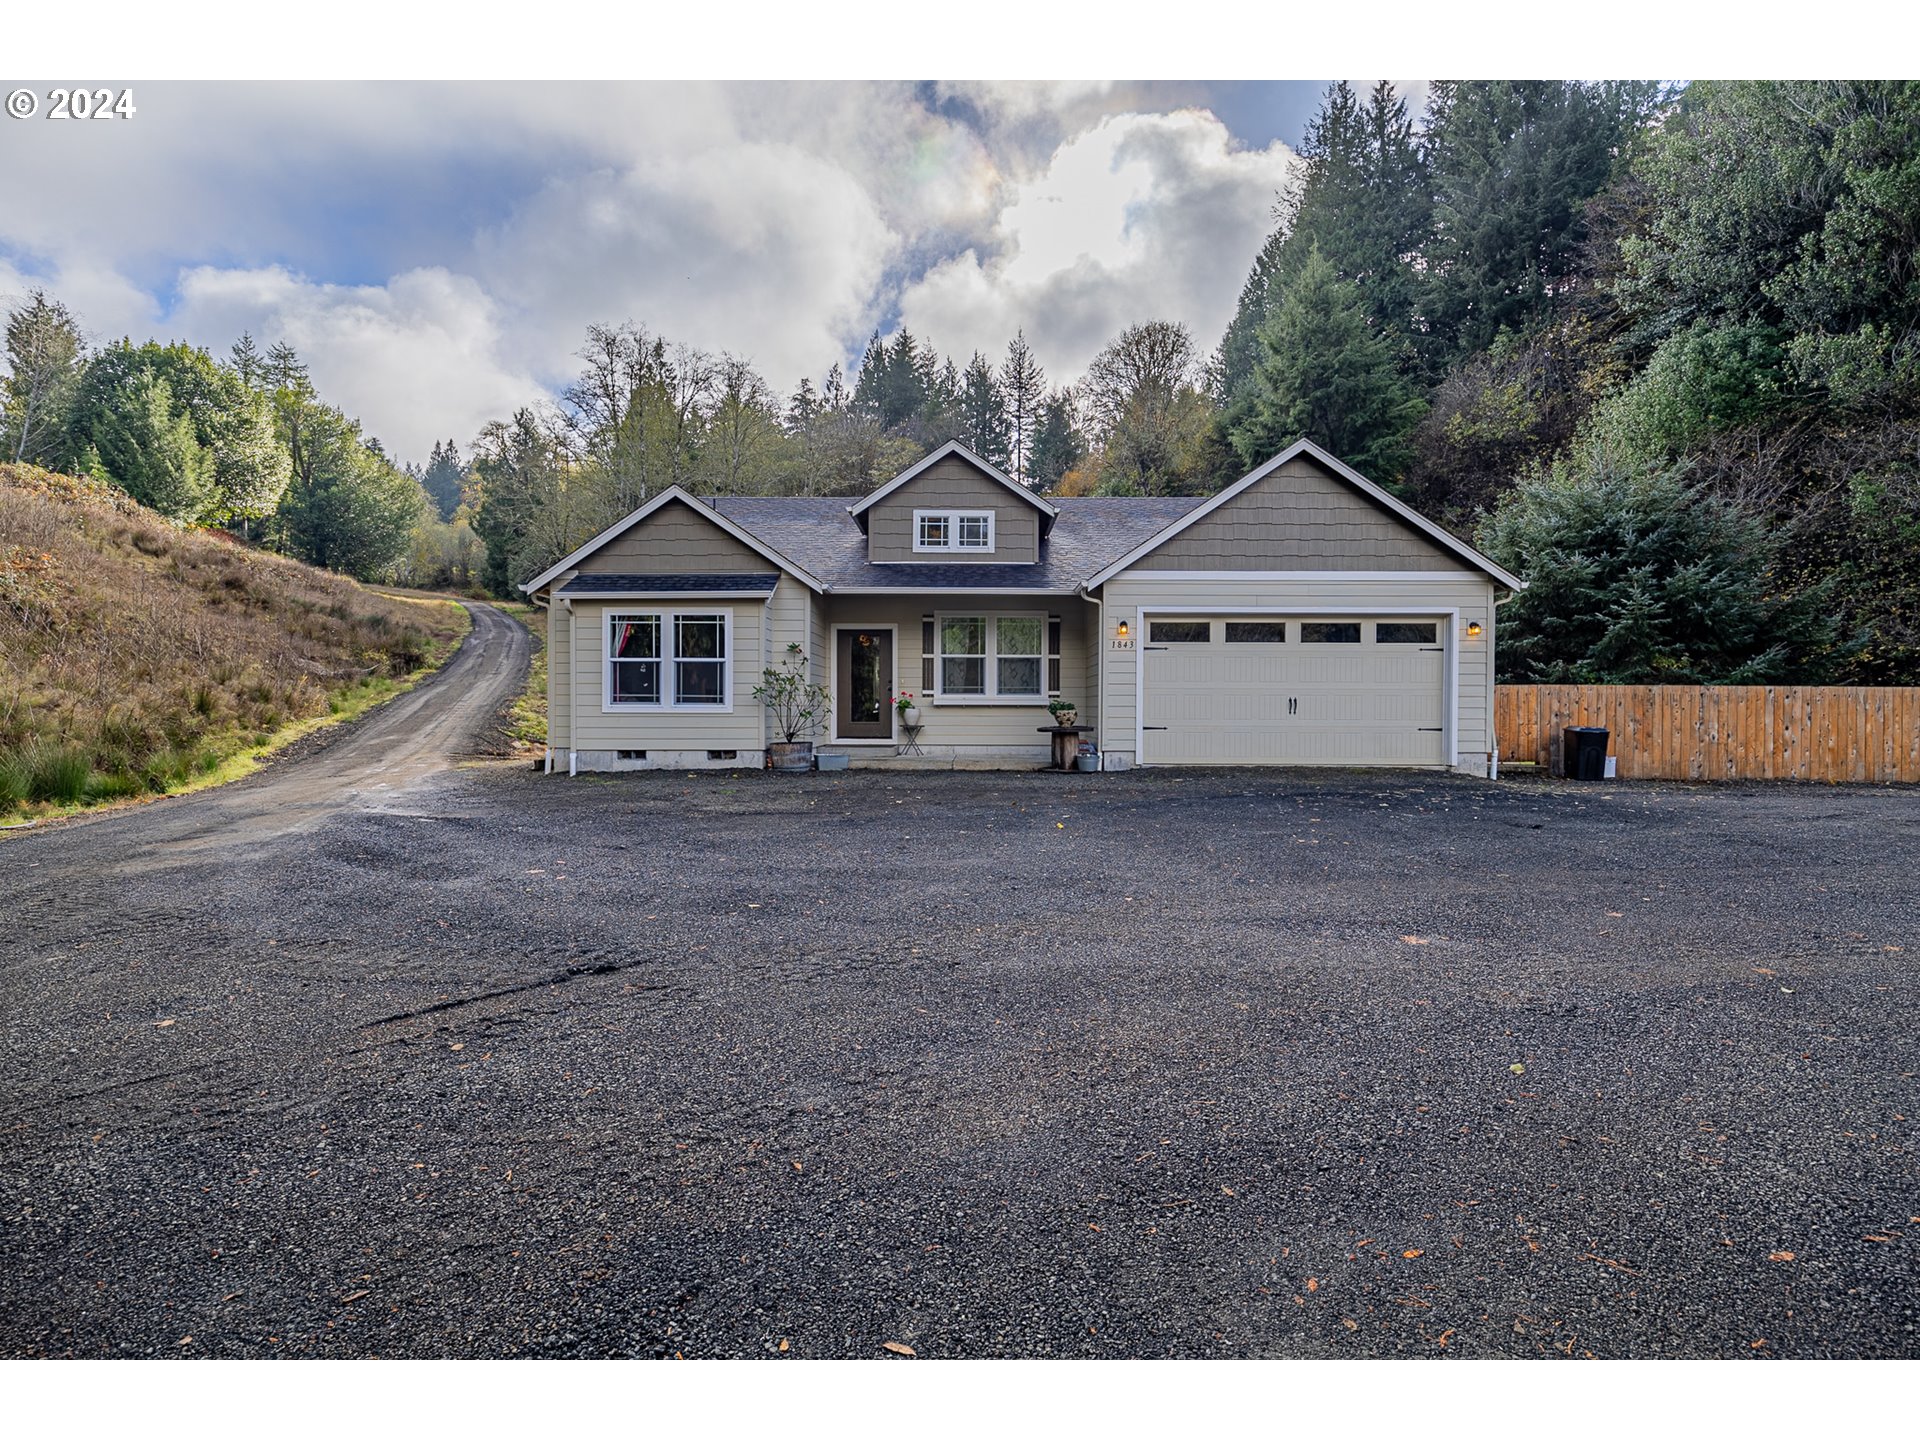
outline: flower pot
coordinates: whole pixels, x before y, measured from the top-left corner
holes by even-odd
[[[1073,726],[1077,720],[1077,710],[1066,710],[1054,713],[1054,725],[1064,728]]]
[[[776,772],[789,774],[806,773],[813,768],[813,744],[809,741],[775,742],[768,745],[770,767]]]
[[[918,727],[922,724],[921,712],[918,707],[907,707],[899,712],[901,723],[908,727]]]

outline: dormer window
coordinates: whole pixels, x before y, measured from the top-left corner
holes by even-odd
[[[992,511],[919,510],[914,511],[914,551],[919,553],[990,552],[994,549],[994,515]]]

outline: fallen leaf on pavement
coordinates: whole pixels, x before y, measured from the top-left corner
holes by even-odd
[[[176,1022],[173,1018],[156,1022],[155,1028],[167,1028],[173,1026]]]
[[[1347,1317],[1342,1317],[1342,1322],[1345,1327],[1351,1331],[1357,1331],[1359,1327],[1356,1321]]]
[[[789,1341],[783,1338],[779,1343],[778,1350],[783,1353],[789,1351]]]
[[[1412,945],[1426,945],[1431,944],[1429,940],[1425,938],[1411,935],[1403,935],[1399,938],[1405,943]]]
[[[1424,1252],[1419,1249],[1408,1249],[1403,1252],[1403,1258],[1410,1259],[1420,1258]]]
[[[1509,1066],[1510,1072],[1516,1075],[1525,1073],[1525,1068],[1523,1064],[1516,1062]]]
[[[1769,1261],[1784,1262],[1792,1261],[1796,1258],[1795,1252],[1783,1250],[1777,1250],[1769,1254]]]
[[[349,1293],[341,1297],[341,1303],[352,1303],[366,1297],[370,1292],[365,1289],[360,1289]]]
[[[889,1352],[908,1357],[914,1357],[916,1352],[910,1347],[899,1342],[889,1341],[884,1343],[883,1348]]]
[[[1315,1277],[1308,1277],[1306,1281],[1306,1288],[1309,1293],[1316,1292],[1319,1287],[1319,1283]]]

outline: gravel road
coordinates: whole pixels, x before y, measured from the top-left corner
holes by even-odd
[[[1492,784],[1438,777],[1303,773],[546,777],[498,764],[445,766],[514,686],[524,651],[478,606],[472,655],[347,740],[243,786],[0,844],[0,1226],[0,1352],[10,1355],[577,1355],[918,1356],[1915,1356],[1920,1196],[1913,1151],[1920,1027],[1920,798],[1912,790]]]

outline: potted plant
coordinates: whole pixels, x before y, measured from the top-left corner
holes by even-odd
[[[813,745],[810,737],[818,728],[832,703],[827,688],[807,681],[804,661],[798,642],[787,646],[786,665],[764,669],[762,682],[751,691],[766,709],[782,739],[768,744],[770,767],[779,773],[802,773],[813,767]]]
[[[921,714],[912,692],[904,691],[893,696],[891,702],[896,710],[901,726],[915,728],[921,725]]]
[[[1077,719],[1077,703],[1062,699],[1056,699],[1049,702],[1048,707],[1056,726],[1064,728],[1073,726]]]

